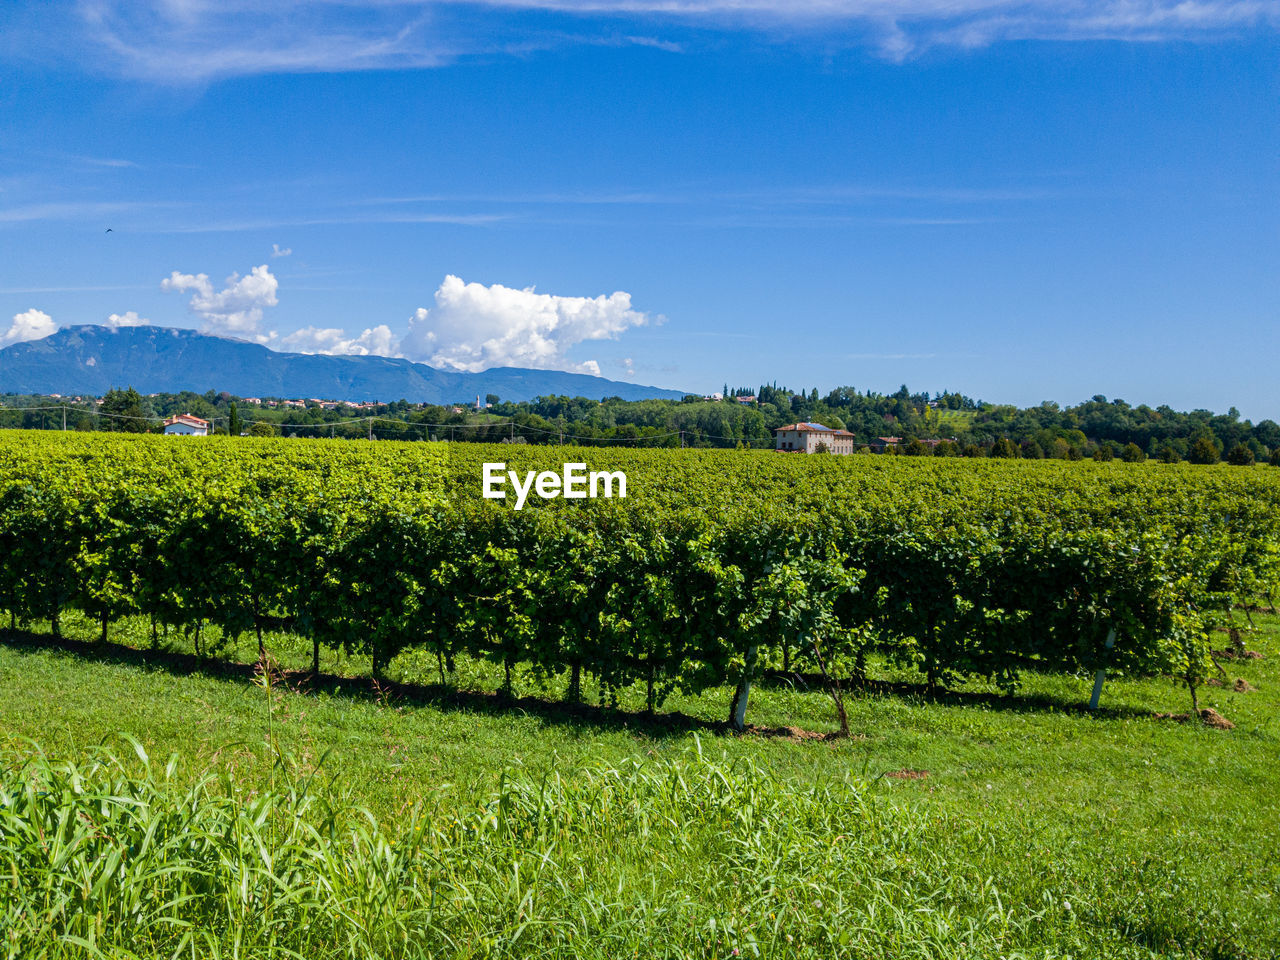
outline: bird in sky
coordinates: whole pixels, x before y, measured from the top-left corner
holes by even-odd
[[[113,232],[113,229],[111,228],[106,228],[108,229],[104,232],[108,233]]]

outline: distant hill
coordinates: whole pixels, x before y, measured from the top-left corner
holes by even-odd
[[[389,402],[402,399],[420,403],[464,402],[493,392],[506,401],[523,401],[546,395],[598,397],[617,396],[627,400],[683,396],[683,392],[558,371],[505,367],[473,374],[441,370],[402,359],[368,356],[324,356],[277,352],[258,344],[176,328],[149,326],[114,328],[96,325],[68,326],[45,339],[15,344],[0,350],[0,392],[82,394],[100,395],[113,387],[132,386],[142,393],[220,390],[239,395]]]

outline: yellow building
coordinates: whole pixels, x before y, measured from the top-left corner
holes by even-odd
[[[848,431],[831,428],[818,423],[808,422],[800,422],[775,429],[775,449],[779,451],[792,452],[815,453],[822,449],[835,454],[852,454],[855,448],[854,435]]]

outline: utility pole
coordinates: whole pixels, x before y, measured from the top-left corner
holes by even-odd
[[[62,409],[62,429],[64,433],[67,429],[66,420],[66,407],[64,406],[60,409]]]
[[[374,439],[373,434],[373,418],[369,418],[368,423],[368,438],[371,442]]]

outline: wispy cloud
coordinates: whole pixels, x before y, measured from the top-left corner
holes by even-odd
[[[528,223],[608,226],[643,218],[651,222],[656,218],[675,226],[700,228],[775,227],[815,227],[849,225],[914,226],[957,226],[1008,221],[1021,205],[1062,197],[1064,190],[1017,186],[976,186],[883,183],[812,186],[769,185],[745,189],[726,189],[708,185],[673,186],[663,190],[627,189],[573,192],[469,193],[355,198],[345,201],[347,207],[381,212],[369,214],[379,222],[394,222],[411,214],[387,211],[421,209],[424,217],[440,206],[517,209],[519,214],[501,213],[501,219]]]
[[[992,187],[966,187],[946,185],[869,183],[863,184],[834,183],[817,186],[770,185],[751,189],[725,189],[708,184],[661,190],[631,189],[567,192],[427,194],[422,195],[362,198],[347,201],[354,206],[389,206],[439,203],[487,203],[511,205],[602,206],[680,206],[694,204],[723,203],[737,205],[744,203],[761,206],[833,206],[880,201],[919,201],[961,204],[1028,201],[1048,198],[1056,193],[1039,187],[1000,186]]]
[[[69,158],[84,165],[121,169],[128,168],[138,168],[139,164],[131,160],[116,158],[85,156],[76,155]]]
[[[388,206],[442,203],[475,203],[521,205],[671,205],[687,203],[695,199],[704,200],[709,199],[708,193],[678,192],[660,192],[637,190],[620,190],[595,192],[495,193],[432,194],[405,196],[358,198],[347,201],[350,206]]]
[[[115,214],[130,213],[161,207],[170,207],[174,204],[158,202],[108,202],[66,201],[29,204],[0,209],[0,223],[19,223],[58,220],[98,220]]]
[[[877,224],[887,226],[922,227],[945,226],[965,226],[999,222],[996,218],[982,217],[881,217],[870,221]]]
[[[1041,39],[1063,41],[1107,39],[1145,42],[1219,37],[1280,26],[1280,10],[1274,0],[834,0],[330,0],[326,2],[226,0],[216,4],[195,0],[82,0],[78,6],[84,28],[106,59],[98,62],[105,69],[162,83],[199,83],[237,75],[433,68],[473,55],[524,55],[536,50],[583,44],[637,45],[676,53],[690,49],[679,33],[689,28],[715,32],[748,31],[767,40],[869,48],[889,60],[905,60],[933,47],[976,48],[1003,41]],[[525,14],[516,25],[506,15],[513,11]]]
[[[937,357],[938,353],[854,353],[845,355],[846,359],[857,360],[872,360],[889,361],[912,360],[922,360],[933,359]]]
[[[32,294],[82,292],[101,292],[128,291],[152,289],[152,285],[75,285],[71,286],[15,287],[0,288],[0,294],[12,295],[17,294]]]
[[[473,226],[482,226],[496,223],[513,218],[500,214],[405,213],[398,214],[359,216],[324,216],[294,219],[286,218],[268,218],[235,221],[160,223],[138,228],[144,232],[186,234],[254,231],[290,227],[303,227],[324,225],[397,224],[431,224]]]
[[[916,184],[832,184],[820,187],[768,185],[740,189],[691,184],[655,190],[629,187],[583,191],[482,194],[471,192],[341,199],[319,203],[300,217],[296,208],[282,207],[272,187],[236,195],[236,203],[206,201],[190,197],[180,201],[138,199],[107,202],[92,199],[21,203],[0,208],[0,227],[53,221],[100,231],[106,227],[138,234],[205,234],[271,231],[320,226],[431,225],[468,227],[586,225],[623,227],[643,222],[693,228],[888,226],[911,227],[957,226],[1013,220],[1027,204],[1062,196],[1062,191],[1016,186],[960,186]],[[292,248],[272,244],[271,258],[288,258]]]

